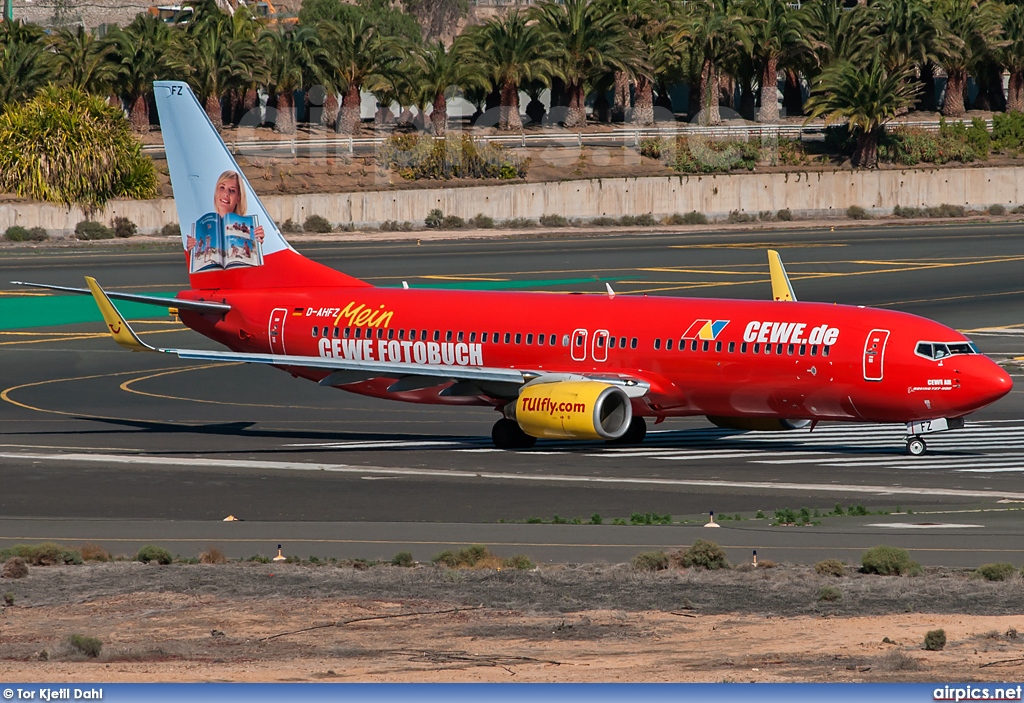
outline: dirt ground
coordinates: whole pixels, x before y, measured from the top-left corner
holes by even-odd
[[[685,571],[639,572],[625,565],[555,566],[527,572],[450,570],[431,566],[412,568],[381,566],[358,570],[350,567],[256,564],[146,566],[136,562],[37,568],[26,579],[0,581],[0,587],[15,603],[0,610],[0,670],[5,681],[90,682],[332,681],[373,682],[643,682],[1010,681],[1024,679],[1024,583],[1019,577],[995,584],[949,570],[930,570],[918,578],[866,576],[852,572],[842,578],[817,576],[811,567],[748,568],[721,572]],[[100,639],[104,648],[95,660],[73,652],[67,638],[75,632]],[[949,640],[943,652],[922,649],[926,631],[942,628]],[[836,601],[820,600],[822,586],[834,586],[842,596]]]

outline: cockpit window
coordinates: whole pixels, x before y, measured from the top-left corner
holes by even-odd
[[[917,355],[930,359],[939,360],[954,355],[978,354],[980,352],[975,344],[971,342],[937,343],[933,342],[918,342],[915,350]]]

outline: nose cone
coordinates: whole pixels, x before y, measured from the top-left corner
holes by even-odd
[[[991,404],[1008,394],[1013,386],[1012,378],[1004,369],[989,359],[984,359],[985,363],[981,365],[969,375],[971,392],[978,402],[978,408]]]

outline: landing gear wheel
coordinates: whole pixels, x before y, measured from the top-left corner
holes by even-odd
[[[924,440],[919,437],[912,437],[907,440],[906,449],[906,454],[913,456],[920,456],[924,454],[927,448]]]
[[[646,421],[641,417],[634,416],[631,420],[628,428],[624,435],[616,439],[609,440],[608,444],[623,445],[633,445],[642,443],[645,438],[647,431]]]
[[[526,434],[515,421],[506,418],[502,418],[496,422],[492,429],[491,436],[495,447],[502,449],[525,449],[533,447],[536,442],[536,438]]]

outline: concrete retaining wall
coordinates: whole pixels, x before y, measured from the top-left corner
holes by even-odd
[[[998,203],[1011,208],[1024,203],[1024,168],[984,167],[980,168],[770,173],[601,179],[477,187],[401,190],[332,194],[269,195],[262,198],[270,214],[279,224],[290,218],[299,224],[315,213],[336,224],[377,225],[387,220],[421,223],[432,208],[468,219],[481,212],[497,220],[522,217],[536,219],[545,214],[557,214],[572,218],[616,217],[649,213],[659,217],[696,210],[714,219],[727,216],[733,210],[750,213],[788,209],[798,216],[842,216],[848,206],[858,205],[875,214],[889,214],[895,206],[932,206],[946,203],[980,209]],[[70,210],[49,205],[0,203],[0,233],[16,223],[26,227],[41,226],[52,232],[70,232],[84,216],[77,208]],[[140,233],[151,233],[178,219],[171,200],[114,201],[95,218],[108,223],[116,216],[127,217],[138,225]]]

